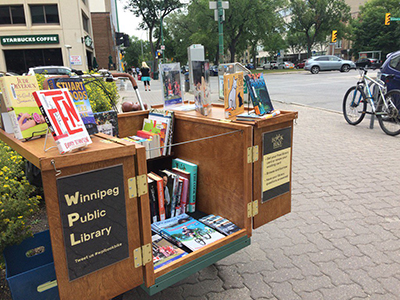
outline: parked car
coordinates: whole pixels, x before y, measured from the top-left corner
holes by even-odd
[[[338,70],[341,72],[347,72],[351,69],[356,69],[355,63],[349,60],[344,60],[336,56],[330,55],[325,55],[321,56],[317,56],[311,58],[306,61],[304,69],[309,71],[313,74],[317,74],[321,71],[325,71]]]
[[[380,68],[382,63],[380,60],[373,58],[361,58],[357,60],[356,63],[355,62],[357,68],[363,67],[364,68],[366,67],[371,68],[374,70]]]
[[[188,72],[189,72],[189,67],[186,65],[185,65],[181,67],[181,73],[184,74]]]
[[[303,69],[307,60],[308,59],[303,59],[302,61],[296,64],[296,69]]]
[[[277,62],[275,61],[270,61],[272,62],[267,62],[262,65],[262,68],[265,69],[277,69],[278,67]]]
[[[214,65],[210,67],[210,76],[218,76],[218,66],[216,65]]]
[[[386,59],[384,63],[382,65],[379,72],[377,77],[386,82],[388,91],[394,89],[400,89],[400,51],[399,51],[388,54]],[[390,75],[388,74],[392,74],[395,76],[391,79],[386,81],[386,75]]]
[[[43,74],[44,76],[61,75],[71,75],[72,71],[69,67],[61,66],[42,66],[38,67],[30,67],[26,75],[28,75]]]
[[[293,63],[291,62],[283,61],[285,62],[280,63],[279,66],[285,69],[293,69],[295,67]]]
[[[19,74],[12,72],[8,72],[0,71],[0,77],[7,76],[20,76]]]

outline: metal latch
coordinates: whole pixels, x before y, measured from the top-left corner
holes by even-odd
[[[250,202],[247,205],[247,214],[248,218],[250,218],[256,216],[258,213],[258,200],[254,200],[256,201]]]
[[[247,150],[247,162],[250,163],[254,163],[254,162],[258,161],[258,145],[254,145],[256,146],[248,147]]]
[[[128,179],[128,181],[129,197],[132,198],[139,197],[143,195],[147,194],[148,190],[147,182],[147,178],[146,174],[144,174],[136,177],[132,177]]]
[[[152,247],[150,243],[145,245],[144,245],[141,247],[135,249],[133,253],[134,259],[135,268],[137,268],[143,266],[152,261]]]

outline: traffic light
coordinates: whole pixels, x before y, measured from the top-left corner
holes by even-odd
[[[386,13],[385,16],[385,25],[390,25],[391,15],[391,13]]]
[[[123,37],[123,43],[124,47],[129,47],[130,43],[129,35],[128,34],[124,34]]]
[[[116,32],[115,31],[116,44],[117,46],[123,44],[124,42],[124,33]]]
[[[337,30],[333,30],[332,32],[331,43],[336,43],[337,41]]]
[[[161,59],[162,57],[162,51],[161,50],[157,50],[156,53],[156,59]]]

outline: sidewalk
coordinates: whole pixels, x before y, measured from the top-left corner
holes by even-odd
[[[373,130],[369,129],[369,121],[365,120],[357,126],[348,125],[341,114],[307,107],[284,104],[274,100],[274,106],[278,109],[299,111],[299,117],[294,127],[292,189],[292,213],[253,231],[252,245],[187,278],[183,281],[150,298],[139,287],[124,294],[123,300],[138,299],[276,299],[284,300],[306,299],[400,299],[400,173],[398,153],[400,137],[391,137],[383,133],[377,123]],[[140,92],[144,102],[149,104],[160,99],[160,91],[156,95],[156,83],[150,92]],[[129,91],[123,96],[128,98]]]

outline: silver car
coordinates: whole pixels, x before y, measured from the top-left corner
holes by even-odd
[[[317,74],[321,71],[325,71],[338,70],[342,72],[347,72],[351,69],[356,69],[355,63],[349,60],[344,60],[336,56],[330,55],[325,55],[321,56],[317,56],[311,58],[306,61],[304,69],[309,71],[313,74]]]

